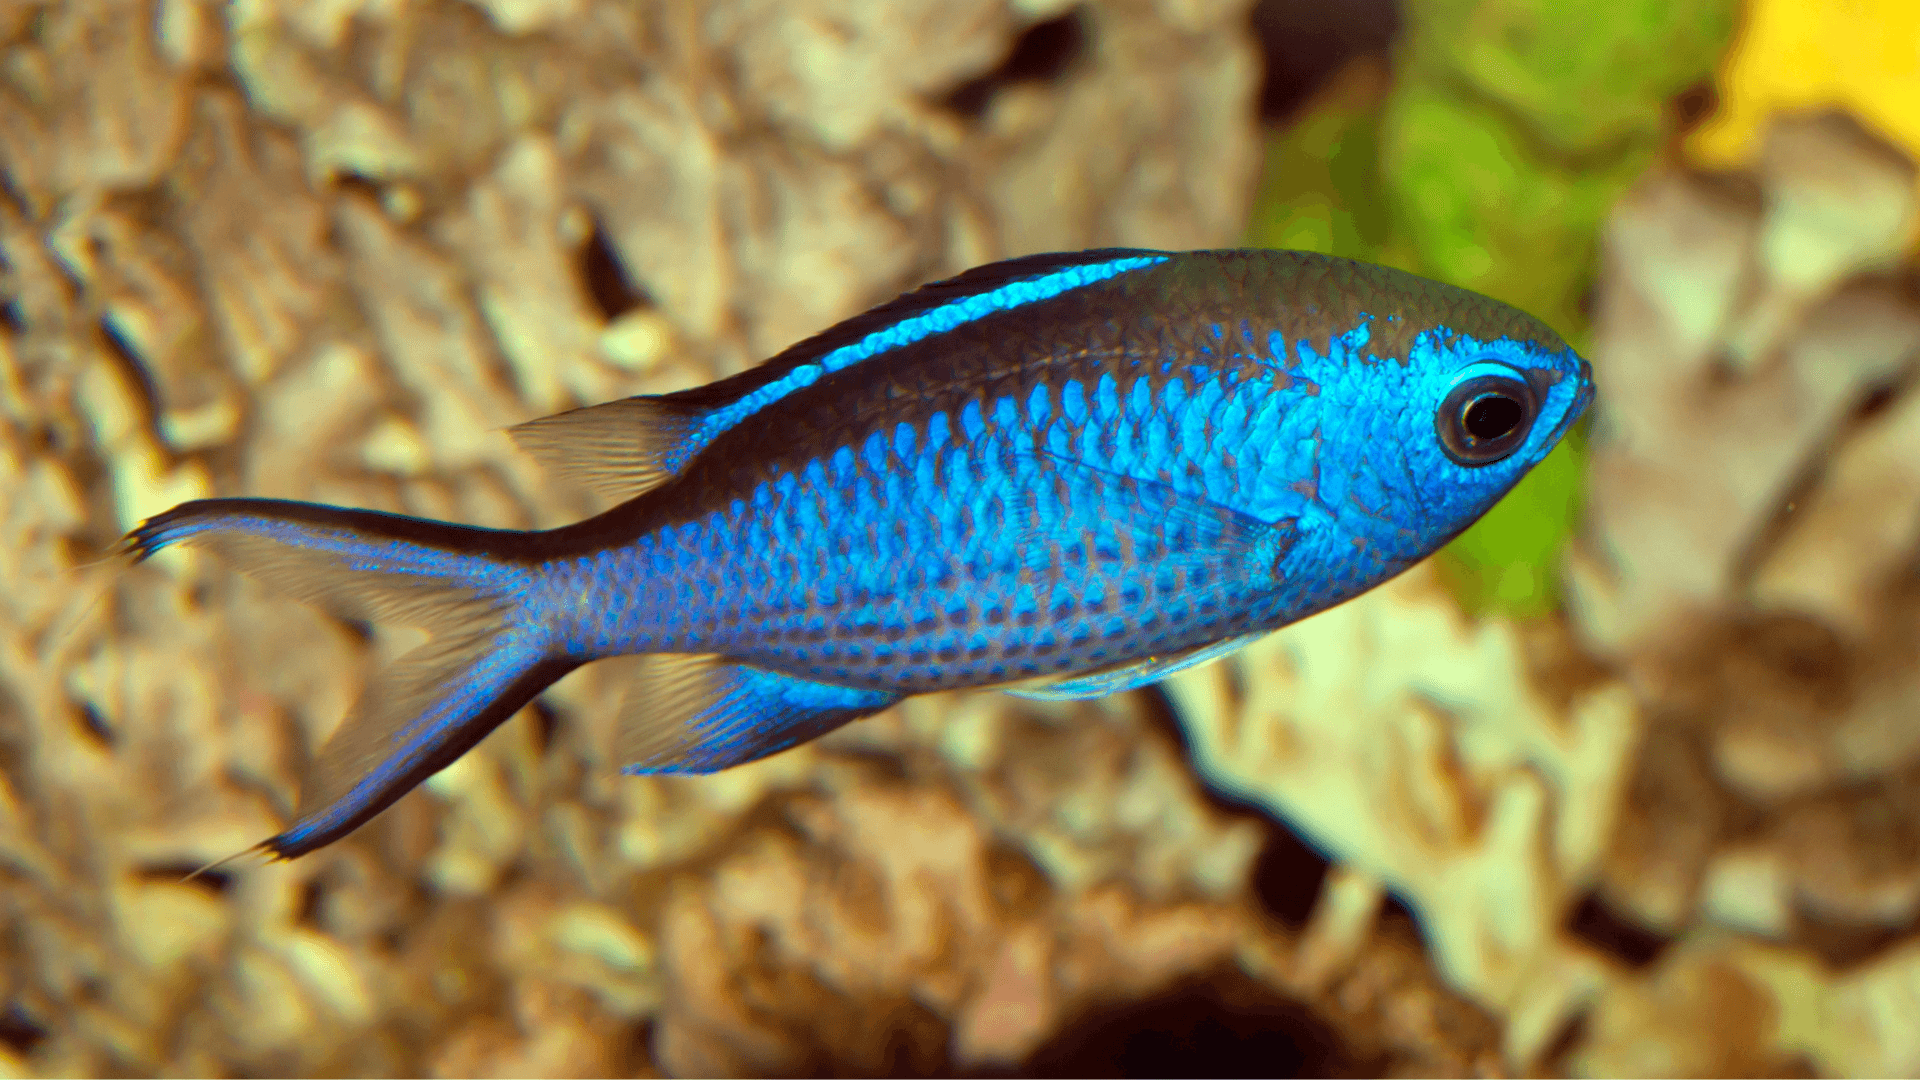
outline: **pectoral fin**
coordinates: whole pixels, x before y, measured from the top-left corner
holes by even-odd
[[[1179,580],[1199,582],[1190,588],[1195,603],[1210,597],[1224,608],[1237,596],[1279,584],[1278,565],[1300,537],[1296,519],[1267,522],[1160,481],[1125,475],[1050,453],[1036,454],[1042,474],[1057,494],[1051,499],[1030,498],[1012,508],[1021,549],[1036,567],[1056,565],[1063,547],[1082,544],[1151,573],[1172,572]],[[1262,635],[1238,635],[1165,654],[1130,660],[1053,682],[1023,684],[1006,692],[1038,700],[1088,699],[1148,685],[1171,674],[1231,653]]]
[[[1060,681],[1009,688],[1005,692],[1020,697],[1037,700],[1068,700],[1094,698],[1147,686],[1177,672],[1223,657],[1244,647],[1264,635],[1252,634],[1227,639],[1180,652],[1107,668]]]
[[[1090,541],[1119,549],[1113,554],[1133,563],[1209,563],[1235,574],[1271,574],[1274,565],[1292,547],[1298,536],[1295,518],[1269,523],[1197,495],[1180,492],[1168,483],[1126,475],[1044,451],[1034,455],[1043,483],[1055,485],[1054,497],[1041,500],[1034,492],[1010,505],[1010,520],[1025,556],[1041,564],[1054,557],[1062,544]]]

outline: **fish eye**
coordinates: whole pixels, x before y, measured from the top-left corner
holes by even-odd
[[[1511,455],[1524,441],[1538,409],[1531,385],[1520,373],[1501,363],[1479,363],[1465,369],[1442,402],[1434,422],[1444,453],[1458,465],[1473,467],[1487,465]]]

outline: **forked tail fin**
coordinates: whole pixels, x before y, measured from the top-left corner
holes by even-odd
[[[232,566],[286,593],[353,618],[425,628],[432,638],[376,676],[313,763],[293,825],[259,847],[289,860],[324,846],[351,832],[467,750],[578,663],[549,648],[546,632],[526,616],[526,599],[538,571],[512,554],[526,534],[475,528],[375,512],[265,499],[215,499],[190,502],[143,522],[123,543],[137,561],[178,542],[211,551]]]

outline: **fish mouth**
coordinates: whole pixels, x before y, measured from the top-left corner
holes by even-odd
[[[1569,424],[1581,416],[1594,398],[1596,389],[1590,362],[1582,358],[1578,375],[1580,388],[1574,400],[1569,406],[1567,423]]]
[[[1592,370],[1589,362],[1582,358],[1578,371],[1578,388],[1574,396],[1548,439],[1549,446],[1557,443],[1583,414],[1595,396],[1595,386],[1592,379]]]

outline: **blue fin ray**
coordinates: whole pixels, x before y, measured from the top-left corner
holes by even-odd
[[[647,657],[624,703],[616,751],[628,774],[713,772],[769,756],[897,703],[899,695],[815,682],[731,662],[722,657],[706,655],[660,655]]]

